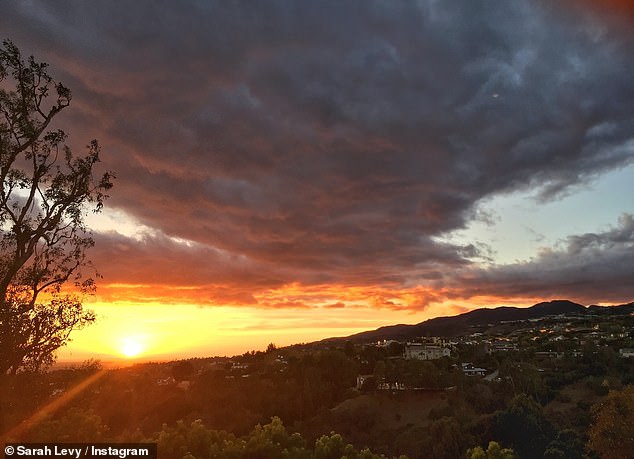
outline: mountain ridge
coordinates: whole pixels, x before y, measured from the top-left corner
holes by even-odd
[[[325,342],[350,341],[354,343],[364,343],[383,340],[405,340],[423,336],[438,336],[453,337],[466,333],[472,326],[483,326],[497,323],[523,320],[538,319],[550,316],[565,315],[626,315],[634,313],[634,302],[611,306],[601,306],[595,305],[585,306],[568,300],[556,299],[535,304],[529,307],[501,306],[490,308],[480,308],[454,316],[447,316],[432,318],[416,324],[400,324],[383,326],[376,329],[358,333],[345,337],[329,338],[321,341]]]

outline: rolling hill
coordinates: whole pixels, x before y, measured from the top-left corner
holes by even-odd
[[[592,305],[587,307],[568,300],[554,300],[546,302],[542,302],[526,308],[505,306],[493,308],[482,308],[455,316],[433,318],[417,324],[411,325],[401,324],[381,327],[375,330],[363,332],[346,337],[330,338],[323,342],[344,341],[351,341],[355,343],[364,343],[385,340],[397,340],[402,341],[422,336],[442,336],[451,337],[458,336],[467,332],[473,327],[504,322],[544,318],[550,316],[565,315],[572,316],[595,315],[625,315],[634,313],[634,302],[616,306],[602,306]]]

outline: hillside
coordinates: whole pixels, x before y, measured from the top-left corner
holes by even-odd
[[[546,302],[542,302],[526,308],[506,306],[478,309],[455,316],[433,318],[417,324],[411,325],[401,324],[381,327],[375,330],[363,332],[346,337],[332,338],[323,341],[351,341],[355,343],[373,342],[383,340],[397,340],[402,341],[422,336],[439,336],[452,337],[461,335],[468,332],[469,328],[502,322],[528,320],[558,315],[627,315],[634,312],[634,302],[616,306],[602,306],[592,305],[587,307],[568,300],[553,300]]]

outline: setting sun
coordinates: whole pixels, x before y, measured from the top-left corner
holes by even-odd
[[[126,357],[131,358],[138,356],[144,351],[144,347],[137,338],[129,337],[122,340],[120,347],[120,353]]]

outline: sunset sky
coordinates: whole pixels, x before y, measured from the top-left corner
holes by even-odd
[[[1,2],[0,38],[9,38],[25,53],[51,64],[50,72],[73,91],[72,105],[57,117],[54,128],[65,128],[77,153],[94,137],[102,144],[102,166],[118,176],[104,213],[87,218],[97,244],[89,255],[102,276],[95,296],[85,301],[99,316],[98,324],[77,333],[59,358],[108,358],[128,353],[150,358],[221,355],[348,334],[394,323],[415,323],[439,315],[452,315],[482,306],[527,305],[561,297],[585,304],[634,301],[634,17],[626,2],[524,0],[508,1],[174,1],[30,1]]]

